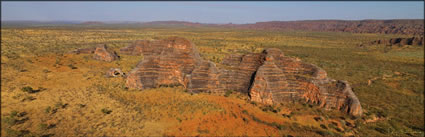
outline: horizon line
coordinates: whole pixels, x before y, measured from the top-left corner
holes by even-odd
[[[31,22],[76,22],[80,23],[87,22],[99,22],[103,23],[120,22],[124,22],[141,23],[160,22],[169,22],[173,21],[180,22],[197,23],[202,24],[253,24],[263,22],[287,22],[306,21],[358,21],[377,20],[425,20],[423,19],[418,18],[416,19],[359,19],[352,20],[342,19],[316,19],[296,20],[277,20],[261,21],[246,23],[235,23],[231,22],[223,23],[210,23],[193,21],[177,20],[165,20],[145,21],[137,21],[125,20],[121,21],[117,20],[104,21],[94,20],[1,20],[1,22],[14,22],[12,21],[21,22],[26,22],[24,21]]]

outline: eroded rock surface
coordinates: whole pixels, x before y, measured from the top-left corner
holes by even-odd
[[[106,45],[102,44],[103,45],[98,45],[95,50],[94,53],[93,58],[95,59],[109,62],[119,59],[118,55],[114,51],[110,51],[108,50]]]
[[[187,74],[191,74],[195,67],[200,65],[201,61],[199,54],[191,42],[185,39],[176,37],[172,37],[164,40],[151,41],[147,42],[143,42],[139,43],[141,45],[134,45],[130,45],[139,48],[134,48],[131,54],[135,55],[144,54],[144,59],[134,69],[129,72],[126,84],[128,88],[145,89],[154,88],[158,87],[162,85],[176,85],[180,84],[185,86],[188,85],[184,82],[184,78]],[[138,54],[134,54],[136,50]]]
[[[301,99],[311,103],[316,103],[327,109],[337,109],[346,112],[355,116],[360,116],[362,112],[361,106],[357,98],[354,94],[349,84],[344,81],[338,81],[328,78],[326,72],[320,68],[314,65],[305,63],[301,61],[292,58],[286,57],[277,49],[266,49],[263,53],[266,55],[265,60],[262,66],[257,70],[255,78],[250,91],[251,100],[267,104],[277,104],[300,100]]]
[[[248,94],[249,92],[249,88],[251,87],[252,79],[256,72],[263,62],[264,58],[264,55],[259,53],[249,53],[251,54],[239,55],[231,55],[223,59],[222,65],[223,65],[228,69],[223,69],[220,71],[219,78],[220,84],[223,89],[236,91]]]
[[[202,93],[200,92],[223,94],[229,90],[243,93],[249,96],[252,101],[260,102],[266,104],[275,104],[292,102],[301,100],[305,100],[306,102],[319,104],[326,109],[337,109],[355,116],[362,116],[362,109],[359,101],[346,81],[339,81],[328,78],[326,72],[322,69],[314,65],[303,62],[301,60],[292,58],[286,56],[278,49],[273,48],[264,50],[262,53],[251,53],[243,55],[230,55],[224,59],[222,63],[217,65],[209,61],[206,61],[199,57],[199,53],[191,42],[183,38],[172,37],[164,40],[144,41],[138,41],[127,47],[121,49],[122,53],[133,55],[142,55],[145,57],[135,68],[129,72],[126,83],[127,87],[141,90],[146,89],[159,87],[162,85],[183,85],[189,92],[196,93]]]

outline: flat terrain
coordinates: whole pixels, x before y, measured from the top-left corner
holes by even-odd
[[[379,136],[388,135],[411,136],[424,136],[424,47],[420,46],[384,47],[380,46],[357,47],[360,43],[364,43],[383,38],[410,37],[409,35],[377,34],[364,34],[340,32],[276,31],[245,30],[205,27],[166,27],[138,28],[122,26],[72,26],[58,27],[26,27],[12,28],[2,27],[1,33],[1,135],[16,136],[24,135],[33,136],[105,136],[166,135],[174,136],[191,135],[189,136],[204,135],[214,136],[221,135],[233,136],[237,135],[258,136],[274,135],[285,136],[322,136],[326,135],[345,136]],[[272,47],[281,49],[285,55],[301,59],[306,62],[318,65],[328,72],[329,77],[350,82],[365,111],[364,116],[360,118],[353,118],[338,111],[326,111],[313,104],[295,103],[267,106],[250,102],[247,96],[229,92],[228,96],[221,96],[205,94],[191,94],[186,92],[183,87],[165,87],[143,91],[127,90],[124,86],[125,78],[106,78],[104,73],[112,67],[120,68],[125,72],[130,71],[144,57],[121,55],[118,49],[126,46],[136,40],[165,38],[170,36],[177,36],[189,39],[198,47],[202,58],[218,63],[228,54],[259,52],[265,48]],[[108,63],[92,59],[91,55],[79,54],[68,54],[69,51],[79,48],[91,47],[101,43],[106,44],[121,56],[121,60]],[[23,87],[32,87],[32,91]]]

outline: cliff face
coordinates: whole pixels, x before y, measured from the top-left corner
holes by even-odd
[[[162,85],[183,85],[189,92],[196,93],[206,92],[208,93],[223,94],[229,90],[240,92],[249,96],[252,101],[268,104],[276,104],[304,100],[307,102],[319,104],[326,109],[337,109],[355,116],[362,116],[362,109],[359,101],[346,81],[339,81],[328,78],[326,72],[317,66],[300,61],[286,56],[278,49],[267,49],[260,53],[251,53],[243,55],[231,55],[225,58],[218,68],[215,64],[209,61],[202,60],[193,44],[186,39],[175,37],[163,40],[151,41],[138,41],[129,46],[122,49],[124,54],[137,55],[143,54],[145,57],[128,75],[126,83],[127,87],[131,88],[140,89],[156,88]]]

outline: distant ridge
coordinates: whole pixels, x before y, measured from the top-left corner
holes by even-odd
[[[1,21],[2,25],[37,25],[48,24],[46,25],[55,24],[78,24],[82,22],[80,21],[39,21],[23,20],[11,20],[7,21]]]
[[[397,20],[355,20],[351,21],[345,20],[317,20],[295,21],[276,21],[262,22],[258,22],[254,24],[247,24],[235,25],[234,27],[240,28],[253,29],[258,29],[281,30],[297,30],[320,31],[342,32],[363,33],[372,33],[395,34],[403,34],[424,35],[424,19],[399,19]]]
[[[104,22],[96,21],[85,21],[87,22],[83,22],[79,24],[88,25],[97,25],[106,24]]]
[[[154,21],[148,22],[126,21],[112,21],[108,22],[92,21],[83,22],[79,21],[2,21],[2,25],[42,25],[75,24],[91,25],[96,24],[96,25],[119,24],[128,24],[144,26],[178,26],[201,27],[199,26],[215,27],[236,28],[243,29],[266,30],[294,30],[315,31],[338,32],[367,33],[396,34],[420,35],[424,35],[424,19],[401,19],[381,20],[377,20],[369,19],[367,20],[312,20],[290,21],[277,21],[257,22],[253,24],[215,24],[197,23],[185,21]]]

